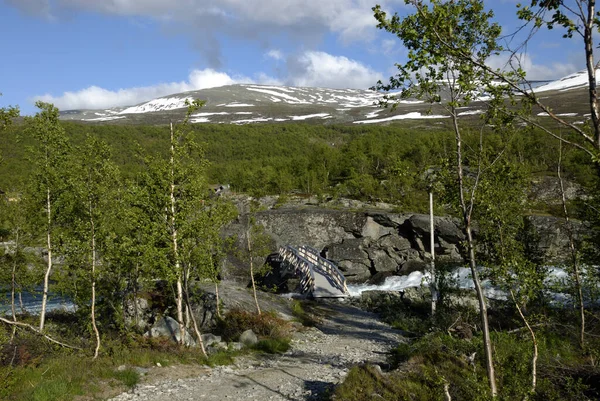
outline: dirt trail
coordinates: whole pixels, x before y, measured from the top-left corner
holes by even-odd
[[[177,375],[166,374],[167,379],[150,384],[141,384],[131,392],[122,394],[112,399],[114,401],[157,401],[161,400],[178,401],[204,400],[209,401],[234,400],[318,400],[331,391],[334,385],[343,380],[348,370],[352,365],[364,362],[370,362],[385,365],[388,351],[402,339],[400,333],[379,321],[375,315],[345,304],[324,302],[318,306],[324,315],[323,320],[318,327],[295,333],[291,349],[283,355],[269,356],[246,356],[238,358],[235,365],[223,367],[200,369],[195,377],[184,379],[176,379]],[[153,368],[167,370],[171,368]]]

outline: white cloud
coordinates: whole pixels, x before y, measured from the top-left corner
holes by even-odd
[[[289,76],[286,81],[289,85],[299,86],[337,88],[352,88],[365,89],[374,85],[378,80],[382,78],[382,75],[369,67],[357,61],[341,56],[335,56],[324,52],[312,51],[307,51],[298,57],[290,58],[287,63]]]
[[[280,50],[274,49],[272,49],[265,53],[265,57],[266,56],[275,60],[279,61],[284,59],[284,55],[283,54]]]
[[[73,92],[66,92],[58,97],[48,94],[35,97],[34,100],[40,100],[54,104],[60,109],[66,110],[75,109],[100,109],[121,106],[129,106],[138,104],[152,99],[170,94],[240,83],[253,83],[251,78],[233,76],[207,68],[203,70],[193,70],[190,74],[187,81],[166,83],[145,87],[138,87],[115,90],[109,90],[94,86]]]

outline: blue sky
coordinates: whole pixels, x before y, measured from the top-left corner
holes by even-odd
[[[172,93],[236,83],[249,83],[346,88],[369,88],[379,79],[386,79],[394,73],[394,63],[403,61],[406,53],[394,36],[376,29],[371,7],[378,3],[387,11],[403,14],[409,11],[401,0],[88,0],[0,0],[0,26],[3,60],[0,64],[0,105],[19,105],[24,114],[33,114],[35,99],[54,102],[60,109],[97,108],[131,105]],[[582,45],[575,40],[563,40],[558,33],[542,30],[526,50],[524,65],[531,79],[556,79],[583,68]],[[487,0],[486,4],[494,10],[498,21],[507,33],[517,26],[515,0]],[[489,62],[500,67],[505,59],[498,57]]]

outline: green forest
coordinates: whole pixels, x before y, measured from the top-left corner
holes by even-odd
[[[326,126],[295,124],[221,125],[202,124],[191,127],[190,137],[201,146],[208,164],[206,173],[209,184],[229,184],[233,192],[252,194],[256,196],[297,194],[327,197],[342,197],[374,202],[387,202],[396,205],[399,211],[426,211],[427,171],[438,168],[455,154],[454,137],[449,125],[431,124],[412,128],[402,124],[363,127],[343,126]],[[66,136],[74,146],[82,145],[88,135],[105,142],[110,149],[111,159],[119,169],[123,178],[133,178],[144,169],[143,154],[166,155],[168,151],[168,126],[137,126],[81,124],[60,122]],[[528,172],[530,177],[555,176],[559,143],[540,130],[525,130],[508,138],[488,128],[486,134],[486,145],[505,152],[507,162],[517,164]],[[6,129],[2,146],[4,162],[0,167],[0,189],[9,194],[18,194],[20,188],[31,170],[26,150],[35,144],[27,133],[26,124],[16,124]],[[563,165],[565,178],[589,186],[595,174],[585,155],[570,148],[564,148]],[[471,146],[478,146],[480,131],[475,120],[465,134],[465,141]]]

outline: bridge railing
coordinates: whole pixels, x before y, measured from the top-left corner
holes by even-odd
[[[311,262],[300,255],[300,253],[293,247],[288,246],[286,247],[280,247],[279,252],[284,261],[293,265],[300,273],[301,278],[300,281],[301,293],[311,293],[314,289],[314,284],[315,280]]]
[[[317,250],[308,246],[301,246],[298,250],[300,255],[311,262],[318,268],[324,271],[333,281],[340,291],[342,291],[347,294],[349,292],[346,285],[346,280],[343,274],[334,263],[325,258],[321,257]]]

